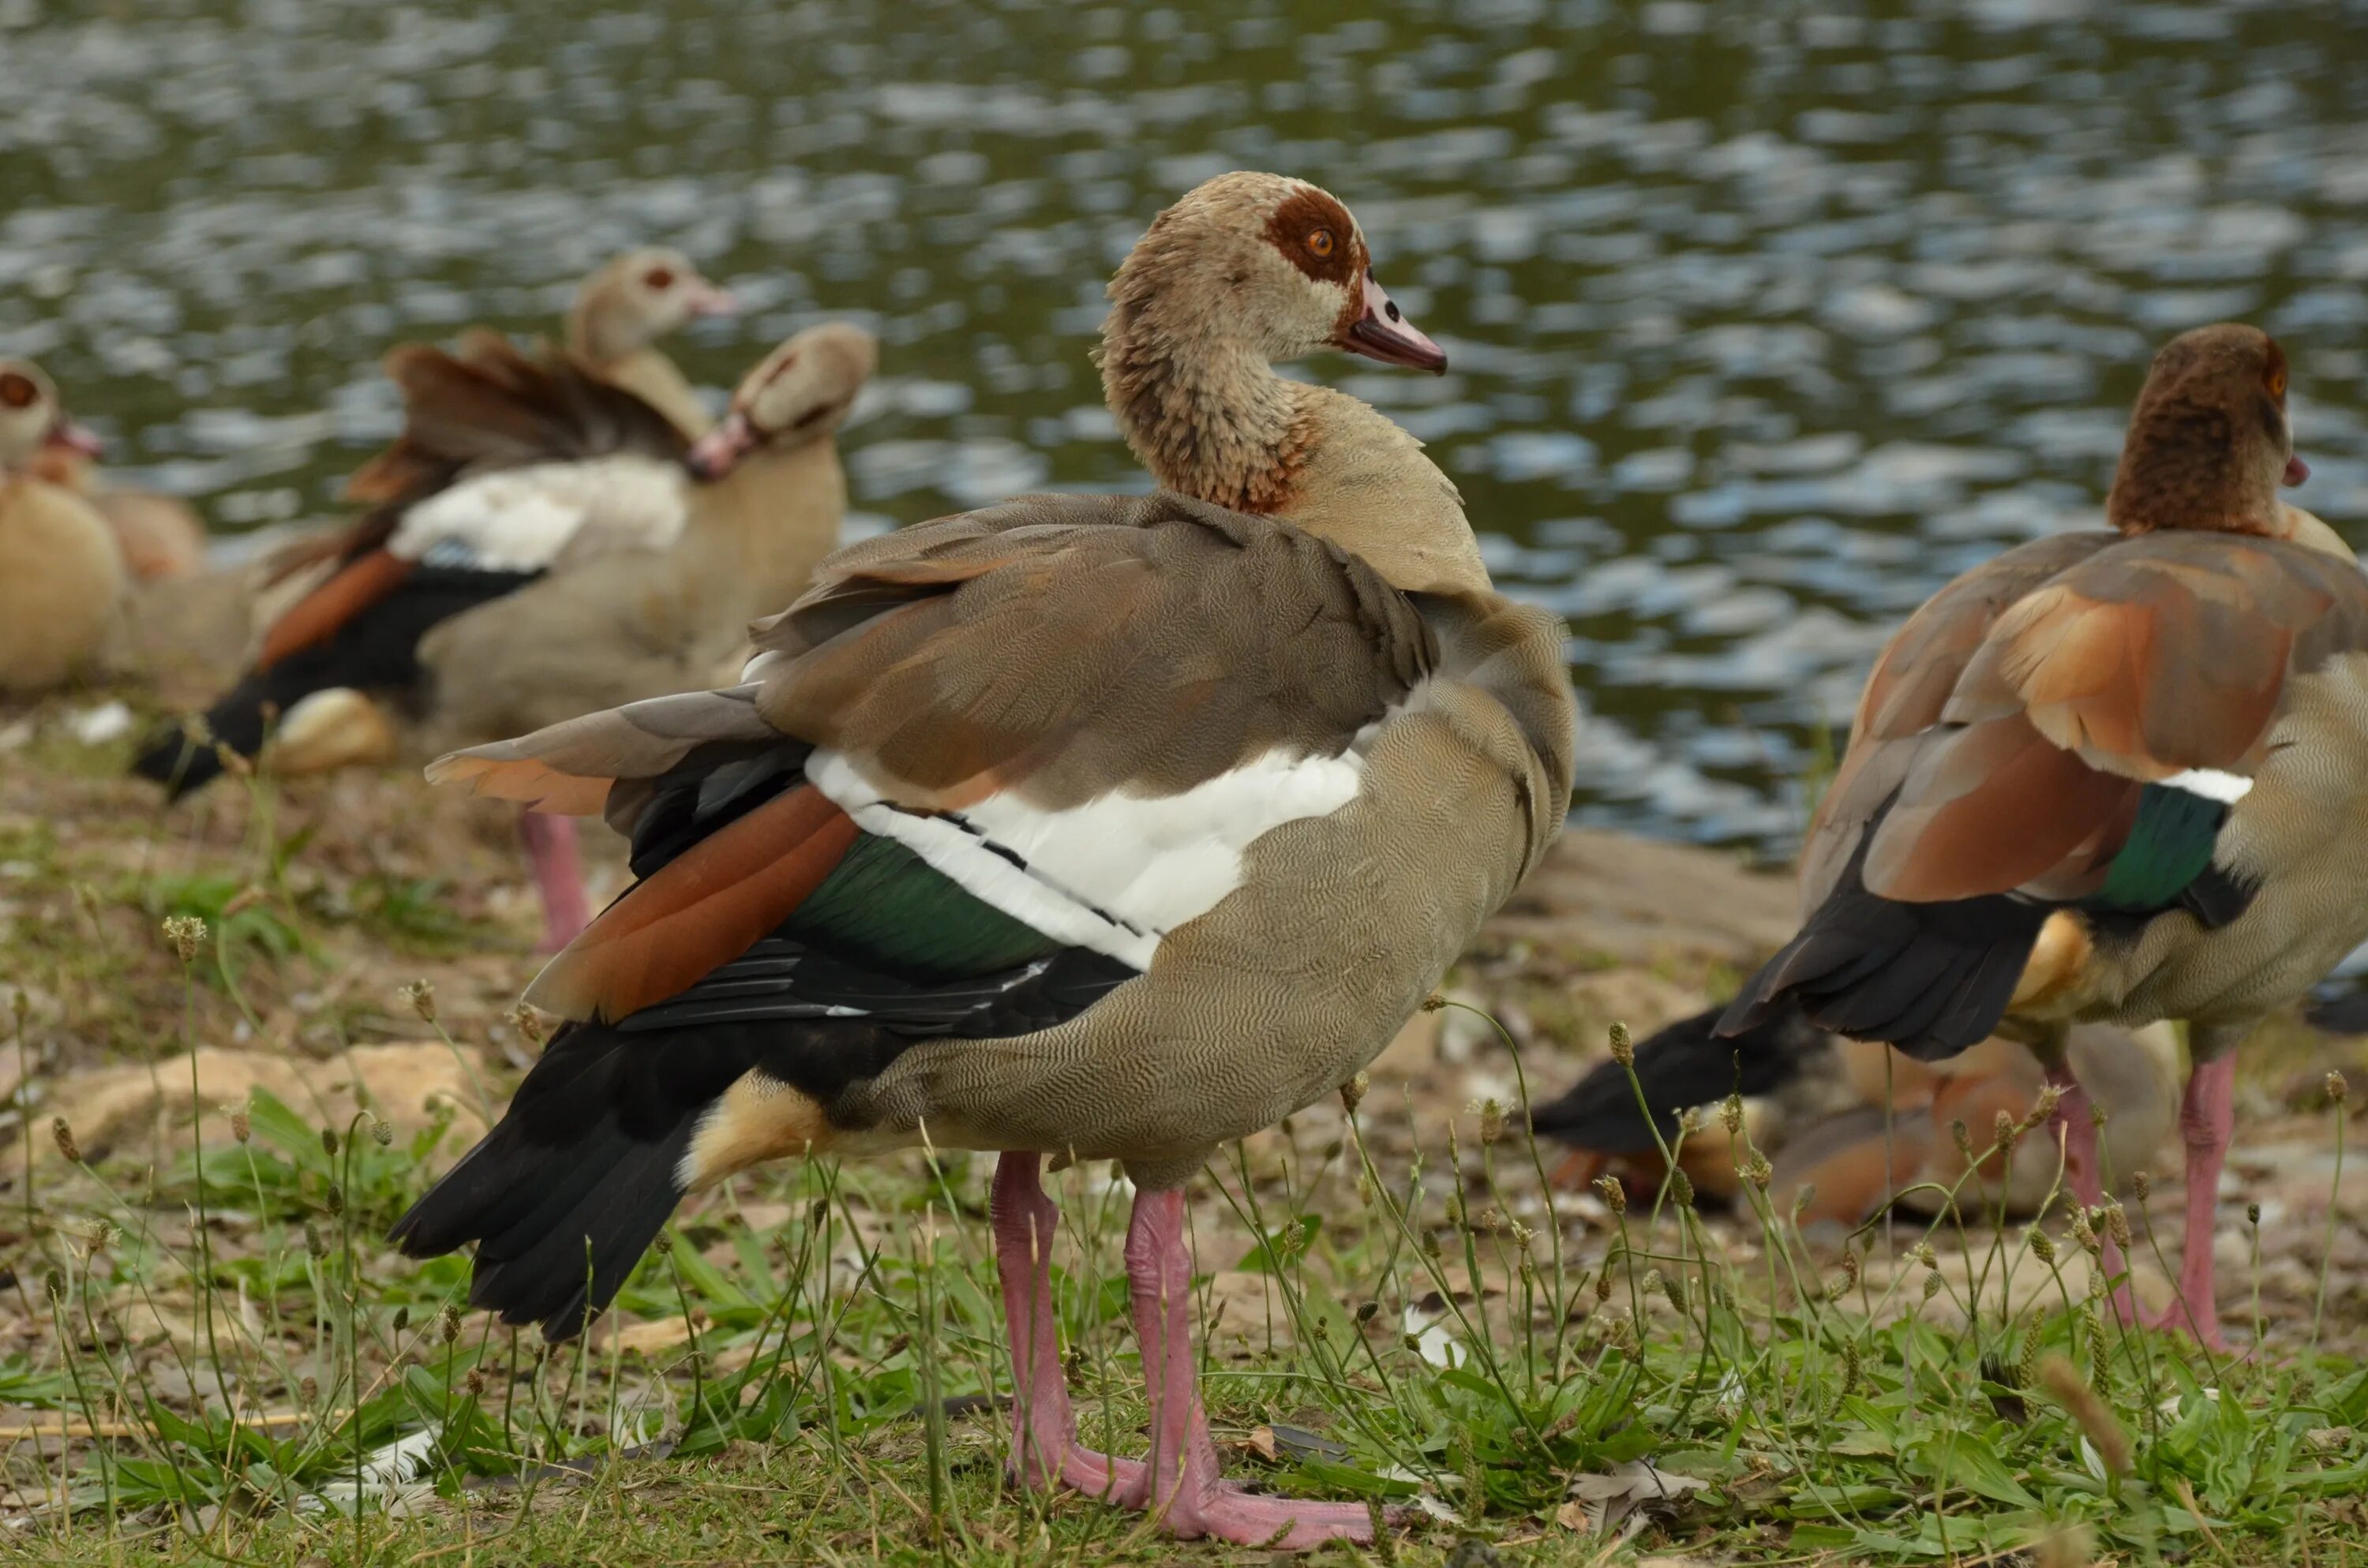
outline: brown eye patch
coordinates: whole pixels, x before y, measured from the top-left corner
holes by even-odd
[[[14,371],[0,373],[0,405],[12,409],[24,409],[31,406],[38,401],[40,394],[39,386],[28,377]]]
[[[676,281],[676,275],[672,269],[663,267],[650,268],[643,276],[643,280],[645,286],[654,291],[664,291],[672,288]]]
[[[1344,286],[1355,278],[1360,268],[1355,252],[1353,220],[1340,203],[1321,190],[1301,187],[1279,204],[1267,224],[1266,236],[1300,271],[1315,281]]]

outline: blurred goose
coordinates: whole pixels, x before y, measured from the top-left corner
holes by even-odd
[[[1183,1187],[1212,1149],[1335,1090],[1377,1053],[1561,829],[1570,779],[1573,711],[1556,619],[1495,596],[1450,490],[1411,443],[1373,439],[1363,405],[1328,396],[1299,450],[1315,475],[1341,472],[1322,445],[1342,431],[1396,465],[1359,474],[1360,509],[1298,494],[1309,528],[1181,497],[1033,496],[866,541],[825,562],[805,598],[761,627],[743,685],[642,703],[444,759],[430,777],[547,811],[599,812],[632,838],[636,882],[535,981],[531,1000],[566,1018],[496,1129],[399,1222],[395,1237],[416,1256],[479,1244],[471,1301],[564,1337],[609,1301],[682,1196],[769,1158],[918,1145],[1001,1150],[991,1215],[1016,1366],[1014,1462],[1028,1484],[1064,1484],[1153,1513],[1172,1534],[1298,1547],[1371,1533],[1365,1507],[1253,1495],[1223,1480],[1194,1381]],[[1265,463],[1267,363],[1334,347],[1436,366],[1444,357],[1387,309],[1350,214],[1315,187],[1272,176],[1227,176],[1158,219],[1121,278],[1140,289],[1145,251],[1203,312],[1196,322],[1141,291],[1117,308],[1165,316],[1175,377],[1224,362],[1232,389],[1197,414],[1210,447]],[[1125,1253],[1150,1403],[1148,1459],[1113,1460],[1078,1443],[1059,1358],[1050,1262],[1057,1214],[1039,1183],[1044,1155],[1122,1161],[1137,1189]]]
[[[1602,1062],[1563,1096],[1531,1111],[1532,1131],[1573,1151],[1554,1174],[1561,1185],[1582,1185],[1606,1170],[1649,1190],[1662,1176],[1661,1147],[1675,1141],[1683,1111],[1713,1107],[1733,1093],[1743,1097],[1750,1146],[1772,1157],[1771,1201],[1777,1213],[1855,1226],[1895,1199],[1929,1211],[1966,1170],[1952,1125],[1962,1121],[1976,1153],[1992,1148],[1998,1114],[2022,1122],[2041,1096],[2044,1074],[2031,1051],[1999,1035],[1940,1063],[1923,1063],[1882,1045],[1831,1036],[1793,1009],[1782,1009],[1731,1039],[1714,1034],[1723,1009],[1714,1008],[1672,1023],[1634,1047],[1635,1085],[1615,1062]],[[2179,1098],[2176,1039],[2166,1025],[2131,1031],[2102,1024],[2075,1027],[2066,1040],[2070,1066],[2096,1105],[2107,1112],[2100,1164],[2116,1183],[2146,1169],[2169,1131]],[[1965,1190],[1970,1207],[2022,1215],[2035,1211],[2055,1181],[2057,1156],[2051,1142],[2024,1138],[2007,1157],[1984,1159]],[[1728,1199],[1741,1179],[1728,1136],[1713,1123],[1679,1146],[1679,1162],[1700,1192]]]
[[[38,367],[24,360],[0,359],[0,693],[28,694],[58,686],[92,661],[117,625],[127,582],[122,554],[107,523],[76,491],[41,477],[44,457],[57,452],[96,453],[97,441],[64,418],[54,386]]]
[[[196,510],[181,497],[113,484],[97,471],[95,454],[66,444],[52,444],[36,458],[32,472],[48,483],[74,492],[108,523],[130,576],[142,582],[188,577],[204,569],[206,559],[205,528]]]
[[[2232,1123],[2233,1050],[2262,1016],[2299,998],[2368,933],[2368,866],[2356,850],[2368,821],[2368,578],[2334,531],[2277,494],[2305,476],[2286,419],[2287,358],[2258,329],[2227,324],[2182,334],[2158,354],[2136,405],[2107,508],[2112,531],[2052,536],[2018,548],[1952,582],[1912,617],[1884,650],[1861,699],[1850,746],[1812,825],[1803,866],[1803,930],[1747,984],[1720,1027],[1735,1034],[1796,1003],[1819,1026],[1937,1062],[1987,1038],[2010,1010],[2059,1088],[2067,1177],[2085,1204],[2101,1201],[2092,1121],[2063,1047],[2072,1022],[2187,1020],[2192,1066],[2180,1117],[2187,1149],[2186,1241],[2173,1322],[2218,1347],[2212,1245],[2217,1185]]]
[[[713,423],[682,372],[656,344],[697,318],[733,313],[738,307],[733,296],[712,284],[677,250],[654,248],[630,252],[609,260],[585,279],[564,322],[564,345],[575,369],[624,392],[654,410],[687,441],[704,435]],[[442,456],[438,449],[418,449],[409,431],[351,476],[343,490],[347,500],[372,506],[400,501],[434,476]],[[335,553],[340,539],[334,534],[324,540],[302,542],[280,558],[282,571],[302,569]],[[484,352],[496,355],[508,345],[499,335],[481,330],[463,335],[458,355],[465,360]]]
[[[586,278],[565,322],[565,342],[570,352],[606,380],[657,409],[689,439],[704,435],[713,422],[682,372],[656,344],[697,318],[733,314],[739,307],[733,296],[706,279],[682,252],[651,247],[615,257]]]
[[[333,570],[268,628],[252,670],[209,710],[200,744],[176,729],[155,739],[133,765],[179,796],[222,770],[217,744],[253,757],[272,731],[271,767],[293,774],[384,757],[395,745],[386,699],[437,747],[544,724],[621,701],[700,684],[732,643],[723,628],[788,603],[836,541],[845,489],[831,437],[875,362],[871,338],[836,323],[803,331],[751,370],[734,400],[755,434],[749,461],[710,482],[686,471],[684,437],[658,410],[556,354],[532,358],[491,334],[472,335],[457,355],[420,345],[396,349],[388,361],[409,411],[405,435],[374,466],[397,493],[338,540]],[[547,943],[563,946],[588,920],[571,821],[528,817],[522,825],[545,903]]]

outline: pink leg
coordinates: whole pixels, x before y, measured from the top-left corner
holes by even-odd
[[[590,924],[591,912],[585,890],[575,819],[569,816],[546,814],[529,810],[520,812],[520,830],[542,901],[546,930],[540,951],[555,952],[565,947]]]
[[[1014,1466],[1021,1483],[1043,1488],[1057,1480],[1083,1492],[1120,1498],[1142,1493],[1144,1467],[1138,1461],[1111,1460],[1079,1446],[1059,1355],[1049,1255],[1059,1215],[1039,1181],[1040,1154],[1008,1151],[1001,1155],[993,1186],[989,1210],[1014,1360]]]
[[[2090,1098],[2067,1066],[2057,1062],[2045,1068],[2046,1081],[2060,1092],[2053,1125],[2060,1131],[2064,1142],[2066,1177],[2075,1199],[2084,1210],[2094,1210],[2104,1204],[2096,1126],[2092,1119]],[[2100,1230],[2100,1265],[2110,1278],[2125,1275],[2126,1264],[2117,1242]],[[2110,1300],[2123,1323],[2137,1322],[2135,1303],[2125,1282],[2113,1287]]]
[[[2220,1353],[2228,1349],[2216,1315],[2214,1250],[2218,1186],[2233,1129],[2233,1092],[2236,1059],[2232,1052],[2196,1063],[2192,1072],[2182,1098],[2180,1123],[2185,1150],[2185,1228],[2178,1298],[2163,1312],[2148,1319],[2150,1326],[2186,1329],[2205,1347]]]
[[[1331,1540],[1370,1540],[1371,1515],[1361,1504],[1315,1503],[1248,1494],[1222,1481],[1203,1405],[1198,1396],[1190,1336],[1190,1254],[1183,1233],[1184,1199],[1180,1189],[1137,1193],[1125,1247],[1136,1334],[1143,1356],[1150,1419],[1149,1497],[1144,1500],[1171,1533],[1185,1539],[1212,1536],[1239,1544],[1304,1550]]]

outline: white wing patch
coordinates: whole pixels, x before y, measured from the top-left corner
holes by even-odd
[[[688,519],[688,477],[673,465],[651,458],[622,454],[577,461],[539,464],[496,472],[463,481],[416,504],[404,513],[387,544],[390,551],[408,559],[500,572],[535,572],[598,555],[632,551],[665,551],[677,540]]]
[[[1242,883],[1242,853],[1252,841],[1286,822],[1332,813],[1356,797],[1363,773],[1362,756],[1312,757],[1277,750],[1176,795],[1144,796],[1115,791],[1068,810],[1048,811],[1007,792],[954,813],[924,813],[901,808],[842,754],[817,750],[806,763],[807,778],[866,831],[902,842],[966,891],[1050,937],[1145,969],[1166,933],[1206,912]]]
[[[2217,769],[2191,768],[2159,781],[2164,787],[2180,790],[2222,804],[2232,805],[2242,800],[2255,785],[2252,778]]]

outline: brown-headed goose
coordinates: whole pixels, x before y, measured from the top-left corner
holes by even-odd
[[[199,742],[178,727],[156,738],[133,765],[179,796],[222,771],[219,746],[255,756],[271,733],[271,767],[291,774],[384,756],[393,738],[381,703],[392,702],[437,749],[701,683],[732,645],[722,629],[788,602],[835,542],[845,493],[832,437],[874,364],[873,341],[859,329],[833,323],[803,331],[750,371],[735,400],[764,437],[749,460],[710,481],[685,470],[683,435],[655,408],[555,353],[531,358],[492,334],[471,335],[459,353],[409,345],[388,358],[408,408],[404,435],[373,464],[372,485],[393,491],[339,541],[327,574],[268,628],[251,671],[209,710]],[[587,920],[572,821],[528,817],[523,825],[545,902],[548,942],[562,945]]]
[[[2368,584],[2351,552],[2325,523],[2280,501],[2279,486],[2303,479],[2286,414],[2287,358],[2255,328],[2223,324],[2181,335],[2158,354],[2137,403],[2107,507],[2112,531],[2061,534],[2020,547],[1951,583],[1907,620],[1881,654],[1861,701],[1850,748],[1813,824],[1803,864],[1803,931],[1746,985],[1722,1026],[1740,1031],[1794,1000],[1823,1027],[1940,1060],[1985,1039],[2010,1011],[2059,1085],[2067,1176],[2084,1204],[2101,1201],[2089,1107],[2062,1052],[2072,1022],[2186,1020],[2192,1064],[2180,1119],[2187,1150],[2186,1236],[2178,1301],[2164,1319],[2218,1347],[2212,1246],[2217,1185],[2232,1123],[2233,1051],[2260,1017],[2298,998],[2368,933]]]
[[[430,776],[543,810],[599,812],[632,837],[637,882],[538,978],[529,997],[566,1018],[497,1128],[396,1226],[415,1256],[478,1244],[472,1301],[566,1337],[609,1300],[681,1197],[768,1158],[918,1145],[1002,1151],[991,1213],[1017,1369],[1014,1463],[1029,1484],[1066,1484],[1153,1512],[1172,1533],[1297,1547],[1369,1532],[1365,1507],[1252,1495],[1223,1480],[1194,1381],[1183,1187],[1212,1151],[1337,1089],[1378,1052],[1559,832],[1568,802],[1574,718],[1557,619],[1496,596],[1446,484],[1409,441],[1372,442],[1395,467],[1357,475],[1366,507],[1302,494],[1306,525],[1182,497],[1032,496],[866,541],[825,562],[806,597],[760,627],[745,684],[604,712],[440,761]],[[1436,364],[1438,351],[1379,304],[1361,233],[1338,202],[1297,180],[1232,175],[1162,215],[1125,276],[1153,252],[1204,317],[1167,317],[1177,365],[1227,363],[1238,377],[1200,413],[1211,442],[1234,440],[1269,360],[1331,346]],[[1057,1214],[1039,1182],[1043,1156],[1122,1161],[1138,1189],[1124,1252],[1151,1411],[1147,1459],[1111,1459],[1079,1444],[1057,1348],[1049,1261]],[[1306,471],[1338,477],[1324,443],[1379,415],[1329,396],[1300,450]],[[1119,311],[1164,312],[1142,292]]]
[[[118,623],[127,583],[123,556],[106,520],[74,490],[42,478],[44,458],[56,452],[95,454],[97,442],[64,418],[54,386],[37,366],[23,360],[0,359],[0,693],[30,693],[56,687],[93,661]]]

